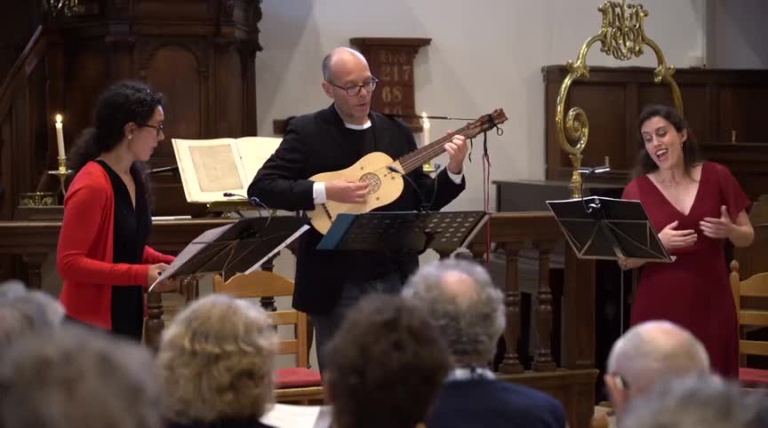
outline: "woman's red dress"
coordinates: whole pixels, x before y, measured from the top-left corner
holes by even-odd
[[[750,202],[738,183],[725,166],[711,162],[705,162],[702,167],[698,190],[689,212],[685,214],[671,204],[651,180],[646,176],[639,176],[629,183],[624,190],[623,199],[640,200],[655,229],[659,232],[672,222],[678,221],[677,230],[694,229],[697,233],[697,241],[693,246],[670,252],[678,258],[672,263],[647,263],[641,269],[640,278],[631,314],[631,326],[649,320],[668,320],[688,329],[705,345],[710,357],[713,370],[729,378],[738,378],[738,325],[735,307],[729,283],[723,241],[705,237],[698,223],[706,217],[720,218],[722,205],[726,205],[733,222],[740,212],[747,208]]]

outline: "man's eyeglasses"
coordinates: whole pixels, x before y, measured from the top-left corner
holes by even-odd
[[[144,127],[151,128],[155,129],[158,137],[160,136],[163,131],[164,127],[163,124],[154,125],[144,124],[145,125],[140,125],[140,127]]]
[[[366,82],[361,85],[357,85],[341,86],[335,84],[329,81],[325,81],[332,86],[344,90],[349,97],[357,96],[363,88],[370,94],[375,88],[378,81],[375,77],[371,76],[371,80]]]

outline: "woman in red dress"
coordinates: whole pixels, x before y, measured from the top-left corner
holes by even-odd
[[[641,202],[666,249],[676,259],[671,263],[643,263],[636,260],[623,260],[619,263],[624,270],[643,266],[631,315],[631,325],[655,319],[668,320],[688,329],[706,346],[714,370],[725,377],[738,378],[738,325],[734,302],[729,284],[724,249],[724,240],[728,239],[737,247],[750,246],[755,235],[746,212],[750,202],[738,183],[725,166],[700,160],[695,142],[690,138],[686,124],[673,108],[655,105],[645,108],[640,117],[640,132],[644,146],[636,176],[625,188],[622,198]]]

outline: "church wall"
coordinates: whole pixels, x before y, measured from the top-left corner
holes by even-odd
[[[378,1],[336,0],[265,0],[263,4],[260,41],[265,49],[257,55],[258,127],[260,135],[273,135],[272,121],[326,107],[330,103],[320,88],[321,77],[320,66],[324,54],[335,46],[348,45],[351,37],[429,37],[433,42],[420,50],[415,60],[416,111],[436,115],[475,118],[502,106],[508,117],[502,138],[489,133],[489,151],[491,158],[491,179],[540,179],[544,177],[544,89],[540,67],[562,63],[575,58],[583,42],[600,30],[601,14],[596,10],[603,0],[486,0],[474,2],[451,0],[396,0]],[[681,67],[699,63],[705,55],[706,0],[647,0],[642,2],[651,14],[646,21],[646,33],[661,46],[669,63]],[[483,207],[481,147],[476,143],[471,163],[466,166],[468,188],[448,209],[479,209]],[[653,54],[622,64],[600,53],[598,45],[589,52],[588,64],[655,66]],[[462,126],[465,122],[432,121],[432,140],[448,130]],[[447,158],[437,160],[445,165]]]
[[[764,17],[768,12],[768,3],[764,0],[710,0],[707,9],[707,39],[709,67],[741,69],[768,69],[768,46],[765,42],[768,32],[764,23]]]

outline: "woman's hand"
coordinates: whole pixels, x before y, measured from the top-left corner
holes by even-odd
[[[690,229],[686,230],[674,230],[678,225],[678,221],[674,221],[665,227],[659,234],[660,240],[667,250],[671,250],[683,248],[691,246],[697,241],[697,235],[695,231]]]
[[[646,262],[636,259],[621,258],[617,261],[619,265],[622,270],[629,270],[637,268],[643,265]]]
[[[732,222],[726,206],[721,206],[721,218],[706,217],[700,222],[700,226],[705,236],[715,239],[725,239],[730,237],[734,227],[734,223]]]
[[[158,293],[171,292],[175,292],[179,290],[181,281],[179,277],[170,278],[160,281],[152,290],[152,292]]]
[[[170,266],[164,263],[155,264],[150,266],[148,270],[147,279],[147,287],[151,286],[155,283],[162,273],[164,271],[168,269]]]

